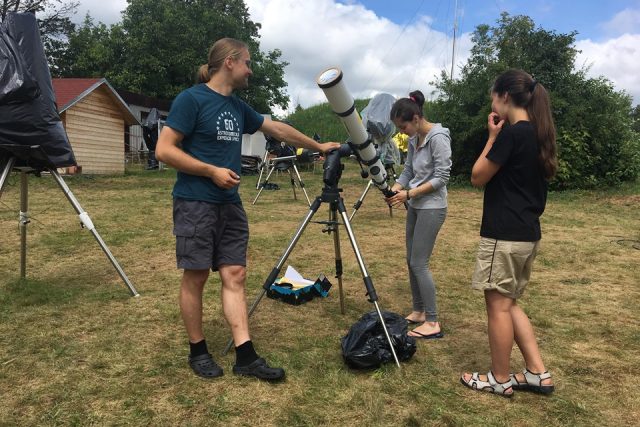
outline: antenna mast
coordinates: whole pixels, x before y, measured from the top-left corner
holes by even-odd
[[[455,1],[454,14],[453,39],[452,56],[451,69],[450,74],[450,78],[453,79],[454,68],[455,58],[456,35],[457,31],[457,16],[458,2],[457,0]]]

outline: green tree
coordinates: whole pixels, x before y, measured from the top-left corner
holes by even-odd
[[[125,53],[124,36],[121,25],[113,25],[109,27],[102,23],[95,24],[92,18],[87,14],[82,24],[76,28],[69,38],[65,49],[56,59],[55,63],[51,67],[53,75],[57,77],[106,77],[111,83],[115,83],[119,78],[122,71],[120,64]]]
[[[286,62],[280,62],[281,52],[277,50],[264,53],[259,48],[259,24],[252,22],[243,0],[130,0],[121,23],[108,27],[103,24],[95,25],[89,17],[70,38],[68,53],[60,63],[61,76],[106,76],[114,86],[151,96],[170,99],[194,83],[198,67],[207,61],[208,50],[214,41],[223,37],[231,37],[247,42],[251,53],[253,73],[249,90],[238,93],[259,112],[270,113],[275,106],[286,108],[289,100],[283,90],[286,86],[283,76]]]
[[[636,105],[631,114],[633,122],[633,130],[638,134],[640,134],[640,104]]]
[[[36,16],[42,40],[49,62],[53,63],[66,49],[67,40],[70,34],[74,31],[75,27],[68,17],[73,14],[79,5],[79,1],[45,0],[3,0],[0,4],[0,21],[4,20],[9,12],[33,12]]]
[[[453,144],[453,174],[467,176],[487,140],[486,122],[490,107],[489,89],[496,76],[508,68],[521,68],[530,73],[549,90],[557,129],[560,167],[558,175],[553,183],[556,188],[579,187],[590,187],[598,185],[616,185],[622,181],[635,179],[640,171],[640,161],[637,148],[637,139],[633,137],[630,96],[616,91],[606,78],[586,78],[586,69],[573,70],[577,52],[574,46],[576,33],[562,34],[536,27],[532,20],[525,16],[513,16],[503,13],[496,26],[482,25],[477,27],[472,37],[473,45],[470,58],[463,67],[459,79],[451,80],[444,71],[436,83],[439,93],[438,99],[427,106],[427,115],[435,120],[441,121],[452,130]]]

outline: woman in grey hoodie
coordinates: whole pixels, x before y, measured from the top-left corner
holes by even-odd
[[[429,260],[434,247],[436,238],[447,214],[447,192],[446,185],[449,179],[451,164],[451,143],[449,131],[440,124],[427,121],[423,115],[424,95],[419,91],[413,91],[408,98],[401,98],[394,103],[390,113],[391,118],[398,130],[410,136],[406,162],[402,173],[392,188],[397,194],[386,199],[391,206],[407,202],[406,233],[406,253],[413,306],[412,311],[406,318],[409,323],[419,325],[407,334],[416,338],[430,339],[443,337],[443,333],[437,317],[436,294],[435,284],[429,268]]]

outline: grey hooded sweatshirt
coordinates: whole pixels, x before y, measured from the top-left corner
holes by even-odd
[[[404,169],[397,181],[406,189],[412,189],[429,181],[435,190],[432,192],[413,197],[408,201],[409,205],[416,209],[438,209],[447,207],[447,192],[446,185],[449,179],[451,166],[451,140],[449,130],[443,127],[439,123],[435,123],[420,146],[417,146],[419,137],[417,134],[409,139],[407,156]]]

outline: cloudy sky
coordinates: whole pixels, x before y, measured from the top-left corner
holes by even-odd
[[[346,84],[355,98],[368,97],[380,92],[387,92],[397,96],[405,96],[410,90],[419,89],[428,95],[433,89],[431,82],[444,70],[451,72],[454,28],[457,28],[454,62],[454,76],[469,56],[471,32],[480,24],[494,24],[502,11],[530,16],[538,26],[561,33],[578,32],[576,46],[581,52],[576,61],[576,67],[588,66],[590,76],[604,76],[613,82],[616,88],[632,95],[636,104],[640,103],[640,0],[592,0],[582,1],[546,0],[342,0],[245,0],[253,21],[261,24],[261,49],[266,50],[280,49],[289,64],[284,73],[293,107],[298,103],[304,107],[327,101],[314,82],[318,74],[329,66],[339,66],[343,71]],[[80,23],[87,12],[97,21],[111,24],[120,21],[120,13],[127,5],[126,0],[81,0],[79,10],[73,21]]]

